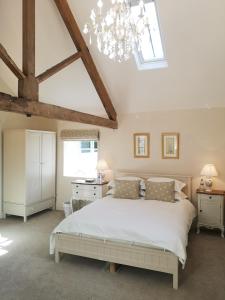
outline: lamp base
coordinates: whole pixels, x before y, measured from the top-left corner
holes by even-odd
[[[98,175],[98,181],[99,183],[103,183],[105,178],[105,174],[101,172],[99,172]]]
[[[205,188],[206,186],[205,191],[210,192],[212,192],[212,187],[213,183],[212,178],[206,178],[205,181]]]

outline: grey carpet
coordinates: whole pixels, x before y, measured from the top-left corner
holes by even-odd
[[[112,274],[105,271],[105,262],[67,255],[66,254],[60,264],[55,264],[53,259],[48,256],[49,234],[55,226],[63,217],[62,212],[47,211],[28,218],[30,219],[25,225],[21,218],[10,217],[5,220],[0,220],[0,233],[13,242],[9,245],[2,246],[8,253],[0,257],[0,300],[33,300],[38,299],[51,300],[89,300],[148,300],[190,299],[197,300],[225,300],[225,240],[220,237],[218,232],[204,231],[198,236],[193,232],[189,236],[188,259],[185,270],[180,272],[180,284],[178,292],[172,289],[172,275],[135,268],[122,266],[116,274]]]

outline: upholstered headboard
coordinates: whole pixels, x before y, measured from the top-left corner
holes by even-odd
[[[114,174],[114,176],[115,178],[123,176],[134,176],[139,177],[144,179],[148,179],[150,177],[164,177],[176,179],[185,183],[186,183],[186,185],[183,190],[183,191],[188,197],[191,202],[192,198],[192,178],[191,176],[181,175],[170,174],[156,173],[145,172],[139,171],[121,170],[117,170]]]

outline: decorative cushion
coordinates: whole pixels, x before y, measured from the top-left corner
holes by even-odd
[[[136,180],[115,180],[115,192],[113,196],[114,198],[131,199],[138,199],[139,197],[140,181]]]
[[[174,181],[168,182],[158,182],[146,181],[145,184],[146,184],[145,199],[148,200],[158,200],[168,202],[175,202],[175,193],[174,188],[175,183]]]
[[[174,181],[175,183],[175,191],[179,192],[183,191],[182,190],[186,185],[186,183],[180,181],[175,179],[162,177],[151,177],[147,180],[149,181],[156,182],[169,182]]]
[[[134,181],[140,181],[142,185],[143,183],[144,185],[144,180],[142,178],[133,176],[125,176],[121,177],[115,179],[117,180],[121,180]],[[111,180],[108,184],[109,189],[110,188],[114,188],[115,186],[115,180]]]

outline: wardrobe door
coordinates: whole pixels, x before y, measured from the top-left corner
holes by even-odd
[[[42,200],[46,200],[48,199],[55,198],[55,180],[56,152],[56,137],[54,133],[50,133],[46,132],[47,133],[42,133],[41,152],[41,156],[42,174],[41,176],[42,180]]]
[[[41,163],[40,165],[41,159],[41,133],[37,132],[27,131],[26,134],[26,183],[27,187],[26,204],[27,205],[41,201]]]

